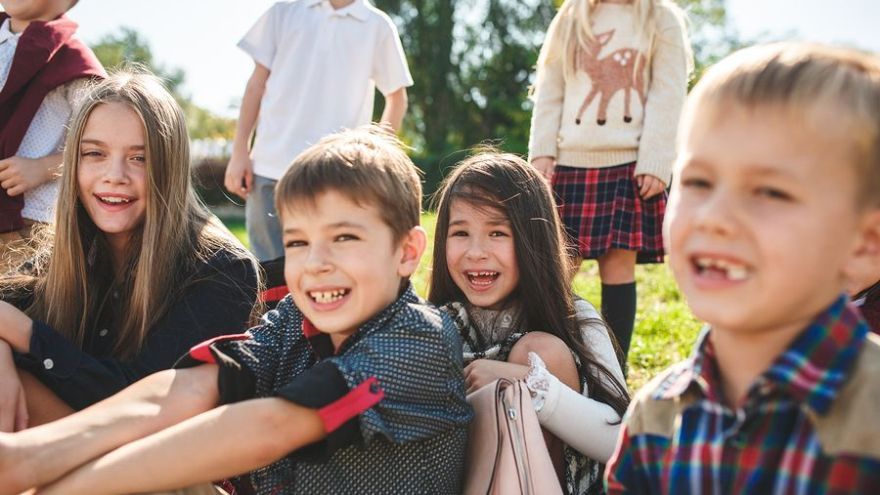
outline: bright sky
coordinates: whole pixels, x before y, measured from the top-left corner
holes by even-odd
[[[155,59],[164,65],[183,68],[186,74],[185,90],[193,97],[196,103],[224,115],[235,116],[237,104],[253,66],[251,60],[235,46],[238,40],[265,10],[272,4],[273,0],[155,0],[146,1],[83,0],[71,12],[71,16],[80,23],[79,36],[88,43],[95,43],[105,34],[118,32],[119,26],[128,26],[137,30],[149,40]],[[727,0],[728,14],[733,24],[746,39],[765,34],[774,39],[795,37],[817,41],[843,43],[880,52],[880,30],[875,25],[880,16],[880,0]]]

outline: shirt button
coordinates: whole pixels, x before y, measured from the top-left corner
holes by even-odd
[[[52,359],[46,358],[48,359],[44,359],[43,364],[44,368],[47,370],[51,370],[54,366],[54,362]]]
[[[99,336],[104,337],[106,337],[107,336],[109,332],[108,329],[104,328],[106,329],[101,329],[99,332]]]

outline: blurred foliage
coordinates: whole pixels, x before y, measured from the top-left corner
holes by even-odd
[[[427,192],[433,191],[451,163],[449,158],[460,155],[460,151],[487,142],[514,153],[526,154],[532,105],[527,95],[534,80],[534,68],[547,28],[561,1],[531,0],[373,0],[377,7],[389,13],[397,24],[414,80],[414,86],[409,89],[410,105],[402,135],[414,148],[413,159],[425,171]],[[707,66],[742,45],[736,32],[728,25],[724,0],[676,0],[688,14],[696,62],[695,81]],[[376,118],[382,110],[377,104]]]
[[[233,138],[235,120],[218,116],[209,111],[194,104],[189,96],[182,92],[185,75],[184,69],[168,67],[155,61],[148,40],[135,30],[127,27],[122,27],[115,33],[106,35],[91,47],[98,58],[108,71],[123,67],[138,65],[143,66],[162,79],[169,90],[181,106],[185,114],[190,137],[194,139],[207,138]]]

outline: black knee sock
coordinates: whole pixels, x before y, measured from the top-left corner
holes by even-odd
[[[610,285],[602,283],[602,296],[601,300],[602,312],[607,324],[613,331],[623,352],[625,359],[628,354],[632,335],[636,308],[636,282]]]

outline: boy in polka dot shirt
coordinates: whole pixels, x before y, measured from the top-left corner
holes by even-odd
[[[286,282],[292,293],[246,334],[221,337],[194,347],[176,369],[158,373],[91,408],[60,421],[0,438],[0,484],[15,493],[31,486],[44,486],[45,493],[124,493],[172,489],[248,473],[233,481],[237,493],[455,493],[460,492],[470,408],[465,401],[459,337],[450,319],[416,296],[409,281],[425,249],[426,235],[419,223],[421,187],[415,168],[392,136],[374,128],[362,128],[329,136],[299,156],[276,187],[276,202],[283,226]]]

